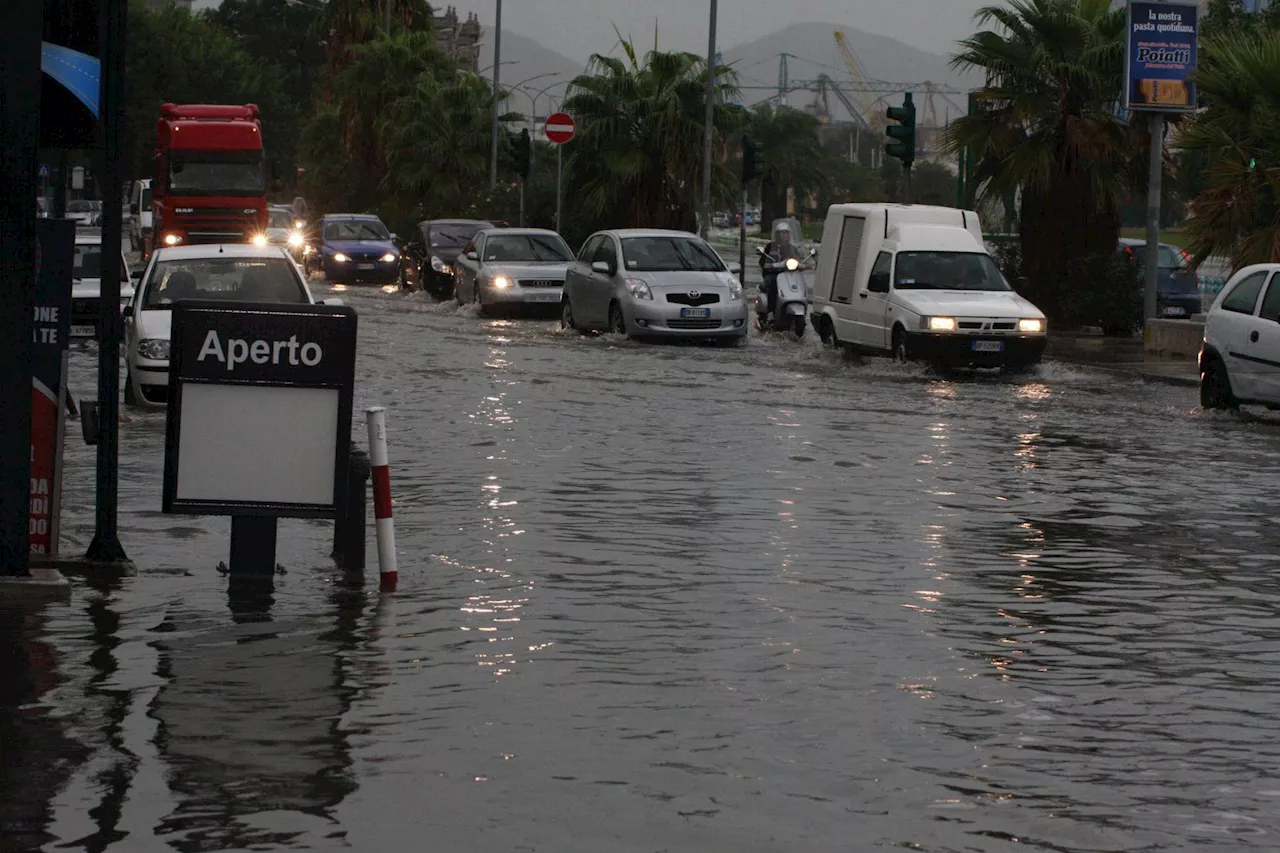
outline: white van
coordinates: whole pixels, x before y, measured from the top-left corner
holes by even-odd
[[[813,293],[811,321],[825,343],[871,353],[890,354],[897,360],[918,359],[956,367],[1025,367],[1039,362],[1046,345],[1046,319],[1038,308],[1014,292],[985,248],[979,218],[975,212],[943,207],[875,203],[832,205],[827,215]]]
[[[132,214],[129,230],[130,243],[134,252],[144,251],[148,246],[148,242],[152,229],[152,183],[150,179],[141,179],[133,182],[131,191],[129,208]]]

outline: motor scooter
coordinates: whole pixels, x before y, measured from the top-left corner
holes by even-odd
[[[804,259],[790,258],[780,260],[770,255],[761,246],[756,252],[772,264],[781,264],[783,268],[776,271],[777,297],[771,311],[765,282],[761,283],[757,306],[757,324],[760,331],[783,330],[788,331],[797,339],[803,337],[808,320],[808,286],[803,272],[814,270],[815,250],[811,250]]]

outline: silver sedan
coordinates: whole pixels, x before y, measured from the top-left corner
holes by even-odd
[[[568,269],[561,306],[563,327],[584,330],[602,330],[634,337],[715,339],[736,344],[748,335],[748,309],[739,281],[713,249],[696,235],[678,231],[626,229],[599,232],[588,239],[575,262]]]
[[[566,270],[574,255],[557,232],[541,229],[490,228],[478,231],[454,264],[454,298],[461,304],[476,302],[483,313],[495,307],[530,306],[544,305],[554,310],[560,301]]]

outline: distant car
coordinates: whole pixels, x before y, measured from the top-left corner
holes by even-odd
[[[268,225],[265,236],[269,244],[284,247],[297,260],[302,260],[305,241],[304,234],[296,225],[291,208],[282,206],[273,206],[268,209]]]
[[[70,322],[70,335],[72,339],[94,339],[100,335],[101,275],[103,257],[100,232],[77,232],[74,246],[72,276],[72,306]],[[120,309],[128,304],[134,293],[134,283],[126,260],[122,252],[121,257]]]
[[[483,220],[428,220],[419,223],[416,236],[408,248],[414,253],[417,266],[417,279],[419,286],[441,299],[449,298],[452,294],[454,281],[454,265],[462,251],[480,230],[496,227],[494,223]]]
[[[312,304],[314,300],[299,266],[280,247],[245,244],[222,244],[162,248],[155,250],[134,296],[125,313],[125,401],[127,405],[162,406],[167,402],[171,307],[179,299],[194,299],[292,304]]]
[[[400,252],[395,243],[395,238],[377,216],[368,214],[334,214],[323,217],[317,229],[317,241],[307,259],[308,270],[321,270],[327,281],[345,283],[392,283],[400,278]]]
[[[102,202],[90,200],[74,200],[67,203],[66,208],[66,217],[76,221],[78,227],[86,226],[93,227],[101,225]]]
[[[1159,256],[1157,302],[1157,316],[1172,319],[1186,319],[1202,311],[1198,277],[1191,269],[1189,256],[1180,247],[1162,242],[1159,246]],[[1119,242],[1118,251],[1131,258],[1137,264],[1139,289],[1142,290],[1145,282],[1146,240],[1123,238]]]
[[[1235,408],[1244,403],[1260,403],[1272,408],[1280,408],[1280,263],[1247,266],[1232,276],[1207,312],[1200,361],[1200,397],[1202,408],[1209,409]]]
[[[717,339],[727,343],[738,343],[748,334],[748,307],[737,277],[707,243],[689,232],[625,229],[599,232],[588,239],[566,275],[561,322],[564,328],[599,330],[636,337]]]
[[[454,297],[459,303],[476,302],[483,313],[496,306],[548,304],[553,310],[559,306],[567,266],[573,261],[573,253],[557,232],[541,229],[484,229],[475,235],[454,263]]]

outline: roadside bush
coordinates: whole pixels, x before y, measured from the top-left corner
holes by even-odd
[[[1133,261],[1113,253],[1086,256],[1069,261],[1062,274],[1036,282],[1026,282],[1018,291],[1043,310],[1049,318],[1051,328],[1100,327],[1107,335],[1128,335],[1141,325],[1142,305],[1138,290],[1136,265]]]

